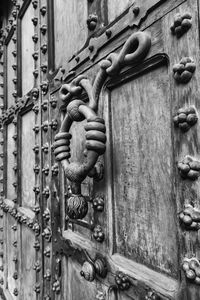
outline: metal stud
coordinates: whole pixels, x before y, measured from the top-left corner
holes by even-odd
[[[47,268],[45,275],[44,273],[44,278],[49,281],[50,281],[51,277],[51,271],[48,269]]]
[[[40,168],[40,166],[39,165],[35,165],[33,169],[36,174],[39,174]]]
[[[17,183],[15,182],[12,184],[14,188],[17,188]]]
[[[60,285],[60,281],[59,280],[55,280],[57,281],[54,281],[52,288],[53,291],[57,294],[59,294],[61,289]]]
[[[46,208],[43,214],[43,217],[46,222],[48,222],[50,219],[50,212],[48,208]]]
[[[31,19],[33,23],[33,24],[35,27],[38,23],[38,19],[39,18],[35,17]]]
[[[50,124],[49,123],[50,126],[53,130],[57,130],[58,125],[58,121],[55,119],[54,118]]]
[[[34,52],[32,55],[34,60],[37,60],[39,56],[39,53],[38,52]]]
[[[17,10],[13,10],[12,13],[13,18],[16,19],[17,15]]]
[[[14,256],[13,258],[13,262],[16,263],[18,262],[18,260],[17,256]]]
[[[42,169],[42,172],[47,176],[49,173],[49,166],[46,166],[46,167]]]
[[[42,82],[40,86],[41,86],[41,90],[43,95],[46,95],[48,90],[48,84],[45,80],[44,82]]]
[[[49,246],[47,246],[44,251],[45,252],[43,252],[46,257],[50,257],[50,251],[51,251]]]
[[[38,104],[35,104],[33,108],[31,109],[36,113],[34,114],[38,114],[39,110],[39,108]]]
[[[97,242],[101,242],[100,243],[104,241],[105,237],[105,235],[101,226],[99,225],[98,225],[94,228],[93,232],[93,236]]]
[[[130,285],[130,280],[128,276],[125,274],[121,272],[118,272],[115,277],[115,281],[117,285],[120,290],[127,290],[129,289],[131,284]]]
[[[52,108],[56,108],[57,104],[57,100],[53,95],[50,100],[50,103]]]
[[[33,208],[33,210],[37,215],[40,211],[40,207],[41,206],[37,205]]]
[[[43,17],[45,15],[47,10],[46,6],[42,6],[40,10],[40,11]]]
[[[44,132],[48,131],[48,125],[49,127],[48,121],[44,121],[41,127],[42,127],[43,131],[46,131]]]
[[[91,31],[95,29],[97,24],[98,18],[98,16],[93,14],[91,16],[90,14],[87,20],[87,25],[89,30],[91,30]]]
[[[46,198],[48,198],[50,194],[50,191],[48,187],[45,187],[42,193]]]
[[[51,240],[52,233],[50,227],[46,227],[43,232],[42,235],[49,243]]]
[[[29,228],[33,228],[34,223],[33,220],[29,220],[27,221],[27,225]]]
[[[33,148],[33,150],[35,153],[39,153],[39,145],[35,145]]]
[[[12,67],[14,71],[17,70],[17,65],[15,64],[13,64]]]
[[[36,240],[33,246],[37,252],[38,251],[40,250],[40,243],[37,239],[37,242]]]
[[[38,4],[38,0],[33,0],[32,3],[32,4],[35,10],[37,8]]]
[[[36,272],[40,272],[41,268],[40,262],[39,261],[35,262],[34,266],[33,267],[33,268]]]
[[[41,26],[40,29],[41,33],[44,35],[46,33],[47,29],[47,24],[46,26],[45,24]]]
[[[13,244],[13,245],[16,249],[17,245],[17,241],[14,241]]]
[[[39,194],[40,192],[40,188],[38,186],[34,186],[36,187],[33,187],[33,192],[34,190],[35,194]]]
[[[36,101],[38,99],[39,95],[39,90],[37,88],[33,88],[31,91],[31,94],[34,101]]]
[[[36,236],[39,236],[40,232],[40,227],[38,223],[35,223],[33,226],[33,231],[34,231]]]
[[[36,43],[38,42],[38,34],[34,34],[32,37],[33,42]]]
[[[16,4],[16,9],[19,10],[20,10],[20,6],[21,8],[20,4]]]
[[[37,294],[40,293],[40,283],[36,283],[34,290]]]
[[[42,146],[42,151],[47,154],[48,152],[49,145],[50,144],[46,143]]]
[[[44,111],[47,110],[48,106],[48,100],[44,100],[42,104],[41,105],[41,106]]]
[[[18,296],[19,293],[17,288],[15,288],[13,292],[14,296]]]
[[[45,73],[47,72],[47,64],[42,64],[44,65],[40,65],[42,66],[40,67],[42,72]]]
[[[38,133],[40,129],[39,125],[35,125],[33,128],[33,131],[36,133]]]
[[[12,138],[16,141],[17,139],[17,134],[14,134]]]
[[[58,174],[59,168],[57,163],[56,163],[52,166],[51,170],[52,174],[52,176],[57,176]]]
[[[36,68],[33,72],[34,77],[37,78],[39,73],[39,72]]]
[[[40,49],[41,49],[41,51],[44,55],[47,51],[47,44],[43,44]]]
[[[17,38],[15,37],[12,38],[13,43],[16,43],[17,42]]]
[[[18,278],[18,272],[16,270],[13,275],[13,277],[16,281]]]
[[[13,78],[13,80],[12,80],[14,84],[17,84],[17,78]]]

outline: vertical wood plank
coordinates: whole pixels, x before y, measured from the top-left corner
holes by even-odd
[[[22,128],[21,136],[22,140],[21,147],[21,189],[22,193],[21,198],[22,203],[20,204],[23,206],[29,206],[33,207],[35,203],[35,199],[33,189],[35,182],[34,170],[33,170],[35,163],[35,159],[33,150],[32,150],[34,146],[34,135],[33,128],[35,124],[34,117],[35,119],[34,113],[35,112],[31,111],[26,113],[26,114],[22,116],[22,125],[21,130]]]
[[[34,34],[34,28],[33,24],[31,20],[33,18],[34,14],[34,9],[31,3],[30,4],[23,17],[21,23],[21,39],[22,47],[21,45],[22,53],[21,52],[22,60],[22,94],[24,95],[32,89],[34,84],[33,69],[34,71],[34,60],[32,56],[34,52],[34,44],[32,38]]]
[[[85,43],[87,36],[87,26],[86,22],[87,18],[87,0],[79,0],[75,1],[67,0],[62,0],[56,1],[54,0],[54,26],[55,48],[55,67],[57,68],[61,66],[65,62],[70,59],[72,55],[82,48]]]

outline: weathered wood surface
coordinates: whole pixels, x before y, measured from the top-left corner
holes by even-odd
[[[12,123],[7,126],[7,183],[6,181],[7,187],[7,198],[11,199],[11,200],[15,197],[16,193],[15,192],[15,188],[13,187],[13,183],[14,183],[16,178],[15,177],[14,171],[13,169],[15,161],[14,159],[13,152],[15,149],[15,142],[13,138],[13,137],[15,133],[15,127]]]
[[[34,291],[35,284],[36,280],[36,271],[32,268],[34,268],[34,264],[36,263],[35,250],[33,247],[35,239],[34,233],[30,231],[27,227],[22,225],[21,228],[21,244],[20,255],[21,253],[20,261],[21,259],[20,268],[20,274],[24,274],[20,277],[20,295],[21,299],[31,299],[35,300],[36,298],[36,294]],[[42,264],[41,267],[42,269]]]
[[[14,98],[12,94],[14,91],[15,90],[14,85],[12,80],[16,77],[15,72],[12,66],[15,64],[15,60],[13,55],[12,53],[15,49],[15,45],[11,39],[7,46],[7,55],[6,53],[7,59],[7,71],[6,69],[7,75],[7,87],[6,85],[7,93],[7,107],[9,107],[15,103]]]
[[[32,149],[34,147],[35,143],[34,133],[33,128],[35,125],[35,119],[34,121],[35,116],[33,111],[31,111],[22,116],[21,139],[22,137],[21,156],[21,182],[22,202],[21,206],[34,206],[35,202],[35,195],[33,189],[33,188],[35,184],[35,174],[33,169],[35,165],[35,157],[34,153]]]
[[[22,94],[24,95],[32,89],[34,84],[34,78],[33,74],[34,68],[34,60],[32,56],[34,52],[34,44],[32,38],[34,34],[34,28],[33,24],[31,20],[33,18],[34,14],[34,10],[32,5],[30,2],[30,4],[24,15],[22,19],[21,26],[21,39],[22,47],[21,45],[22,52],[21,56],[22,68],[21,74],[22,76]]]
[[[94,300],[96,296],[96,283],[94,282],[89,282],[80,276],[81,266],[70,258],[69,259],[65,261],[66,266],[65,267],[65,273],[63,282],[67,283],[66,287],[66,291],[64,295],[67,299],[74,300],[78,300],[76,299],[83,300],[87,299],[90,300]],[[79,288],[76,287],[79,286]]]
[[[71,57],[75,53],[82,48],[85,43],[87,36],[87,22],[86,24],[87,16],[87,0],[79,0],[75,1],[67,0],[61,0],[56,2],[54,6],[54,18],[55,30],[54,34],[55,38],[55,64],[56,68],[62,66],[64,62],[68,61]]]
[[[177,263],[177,255],[178,247],[176,227],[176,212],[175,203],[173,195],[173,154],[171,132],[171,118],[170,99],[168,96],[169,85],[166,84],[168,79],[167,68],[163,67],[148,73],[126,84],[111,91],[112,132],[113,138],[112,142],[113,188],[113,202],[115,206],[115,218],[114,223],[116,238],[114,251],[132,259],[166,272],[171,275],[176,276],[178,268]]]
[[[200,107],[199,102],[200,92],[199,87],[200,75],[199,70],[200,66],[199,61],[199,35],[197,34],[198,30],[198,8],[197,1],[188,0],[188,1],[169,14],[163,21],[163,36],[165,43],[165,50],[169,55],[171,70],[172,73],[172,67],[175,63],[179,62],[182,57],[191,57],[194,59],[196,66],[196,70],[190,82],[184,85],[182,84],[177,84],[171,75],[170,79],[171,83],[170,96],[172,100],[172,110],[173,116],[181,106],[182,107],[195,106],[199,114]],[[200,187],[200,183],[199,179],[195,181],[185,180],[181,178],[177,168],[177,163],[187,155],[190,155],[199,160],[199,143],[200,139],[199,128],[199,122],[186,133],[181,133],[181,131],[174,128],[172,132],[174,140],[175,163],[174,163],[176,174],[175,191],[177,207],[177,211],[182,211],[185,203],[193,203],[195,207],[200,208],[199,197]],[[190,257],[194,256],[198,259],[200,259],[200,243],[198,231],[186,231],[179,223],[179,245],[181,253],[180,254],[180,271],[181,269],[181,263],[184,257]],[[165,31],[173,22],[175,14],[179,13],[182,14],[188,11],[192,17],[192,28],[179,39],[171,35],[170,31]],[[199,299],[200,290],[198,285],[191,284],[188,280],[186,284],[185,274],[181,271],[181,277],[182,281],[179,299],[188,300],[194,300]]]

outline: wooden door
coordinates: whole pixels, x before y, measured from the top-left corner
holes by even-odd
[[[1,164],[0,265],[0,277],[2,299],[132,300],[155,299],[198,300],[200,293],[199,223],[200,219],[199,190],[200,160],[199,145],[199,0],[147,0],[143,1],[83,0],[52,0],[9,2],[1,17],[4,30],[1,34],[0,96],[2,112],[1,121]]]

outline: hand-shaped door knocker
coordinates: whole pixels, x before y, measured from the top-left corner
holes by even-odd
[[[63,84],[60,90],[60,97],[63,101],[68,103],[67,108],[67,113],[61,125],[59,133],[55,136],[54,151],[57,160],[61,162],[66,176],[71,182],[72,195],[67,200],[67,207],[66,212],[69,218],[74,219],[81,219],[86,216],[88,209],[88,204],[86,200],[81,194],[81,183],[89,174],[96,164],[98,157],[104,153],[106,149],[106,129],[104,120],[97,115],[99,96],[103,85],[107,77],[118,74],[124,65],[135,65],[145,58],[151,46],[151,38],[146,32],[138,32],[131,35],[126,42],[119,53],[111,53],[106,59],[101,62],[99,71],[92,86],[90,82],[85,76],[81,75],[76,78],[69,84]],[[69,131],[71,126],[74,121],[80,122],[86,118],[87,122],[85,126],[85,134],[86,140],[85,145],[86,153],[86,158],[83,163],[77,162],[69,162],[70,154],[70,140],[72,137]],[[82,92],[84,88],[88,96],[89,102],[87,103],[77,99],[71,101],[71,97],[78,97]]]

